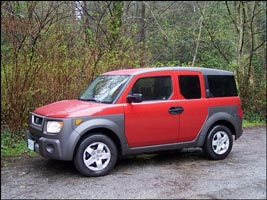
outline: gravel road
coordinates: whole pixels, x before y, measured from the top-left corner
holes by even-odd
[[[143,155],[125,159],[119,161],[114,170],[108,175],[103,177],[93,178],[82,177],[75,169],[71,162],[54,161],[45,159],[39,156],[17,160],[1,167],[1,199],[30,199],[34,198],[41,199],[57,199],[62,198],[67,199],[82,198],[87,199],[110,198],[115,199],[156,198],[197,199],[201,198],[210,199],[266,199],[266,127],[244,129],[244,133],[238,140],[234,141],[233,149],[229,156],[224,160],[216,161],[207,160],[200,149],[186,149],[181,152],[169,152],[169,154],[159,154]]]

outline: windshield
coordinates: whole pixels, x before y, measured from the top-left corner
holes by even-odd
[[[114,101],[129,78],[129,76],[123,75],[102,75],[100,76],[99,76],[95,79],[93,81],[85,91],[80,95],[79,100],[89,101],[93,101],[103,103],[111,103]]]

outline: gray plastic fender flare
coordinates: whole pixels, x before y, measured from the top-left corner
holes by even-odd
[[[78,126],[73,130],[69,139],[67,143],[67,146],[70,148],[67,148],[67,154],[69,158],[69,155],[72,160],[74,152],[74,151],[78,142],[83,135],[87,133],[88,133],[88,131],[99,128],[103,128],[108,129],[115,133],[118,138],[119,138],[121,145],[126,144],[127,142],[124,133],[124,123],[120,123],[120,119],[117,124],[113,121],[108,119],[98,118],[94,118],[96,119],[88,119],[90,120],[84,122]]]
[[[196,142],[196,146],[202,147],[203,146],[205,142],[206,136],[208,133],[208,131],[212,126],[214,124],[218,121],[222,121],[223,120],[229,122],[235,129],[236,131],[236,127],[233,125],[236,123],[232,123],[235,121],[235,118],[231,115],[229,113],[223,112],[219,112],[211,115],[204,124],[205,124],[202,128],[198,137],[197,138]]]

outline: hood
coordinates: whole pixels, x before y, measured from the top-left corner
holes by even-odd
[[[57,118],[76,117],[90,116],[98,114],[96,113],[101,113],[106,108],[112,106],[112,104],[105,104],[93,102],[84,101],[76,100],[63,100],[40,107],[34,110],[34,114],[35,113],[42,116]]]

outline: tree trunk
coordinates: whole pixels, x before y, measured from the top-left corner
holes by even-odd
[[[142,1],[141,3],[141,17],[138,24],[139,24],[139,40],[141,43],[141,48],[144,53],[145,47],[145,5]],[[144,60],[145,60],[144,54],[142,54],[140,61],[140,65],[142,68],[145,64]]]
[[[85,38],[85,42],[88,46],[90,43],[90,37],[89,32],[90,26],[89,17],[87,13],[89,12],[87,4],[87,1],[82,1],[83,5],[83,15],[82,15],[84,23],[84,30]]]

